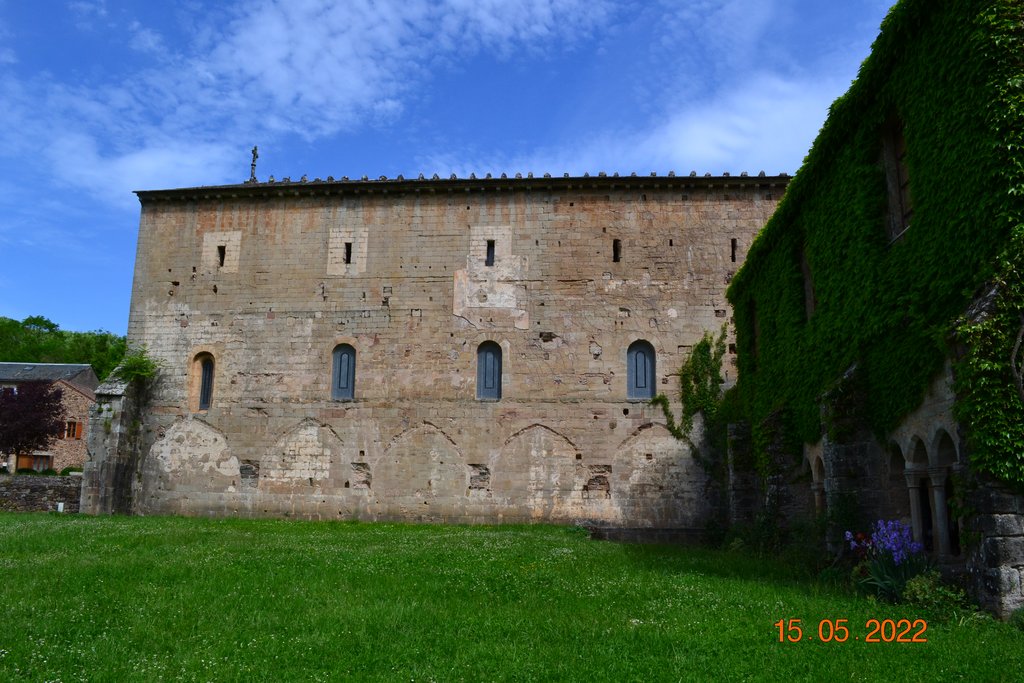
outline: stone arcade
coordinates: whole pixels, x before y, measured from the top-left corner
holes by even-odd
[[[698,531],[713,514],[721,494],[686,446],[667,432],[660,410],[647,402],[657,393],[678,394],[674,372],[705,331],[717,331],[731,316],[724,290],[788,184],[787,176],[598,176],[287,181],[144,192],[128,336],[164,363],[164,371],[141,414],[116,382],[101,387],[83,494],[83,511],[248,515],[467,522],[544,521]]]

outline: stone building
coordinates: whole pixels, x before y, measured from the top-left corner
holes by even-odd
[[[787,176],[594,176],[290,181],[138,192],[142,208],[128,336],[130,345],[143,344],[165,367],[140,414],[117,383],[101,387],[99,413],[111,428],[92,430],[82,510],[471,522],[530,521],[581,522],[690,531],[701,529],[720,498],[716,486],[688,448],[666,430],[662,413],[648,402],[657,393],[677,396],[676,369],[705,331],[717,332],[731,317],[724,289],[788,184]]]
[[[754,442],[777,452],[796,444],[790,464],[810,477],[790,479],[789,497],[799,498],[808,478],[820,512],[829,513],[834,535],[881,518],[904,520],[935,561],[950,571],[966,571],[980,602],[1004,617],[1024,605],[1024,486],[1019,444],[1024,438],[1019,352],[1024,220],[1022,145],[1024,116],[1019,105],[1024,47],[1018,34],[1024,19],[1022,4],[1011,0],[905,0],[894,7],[851,89],[831,107],[829,118],[775,215],[758,237],[728,293],[736,312],[740,403],[747,407]],[[761,475],[785,479],[785,463]]]
[[[62,391],[62,401],[65,411],[65,428],[60,437],[45,450],[27,454],[0,454],[0,462],[4,463],[8,471],[13,472],[17,469],[32,469],[38,471],[52,469],[60,471],[68,467],[83,467],[86,457],[86,444],[85,439],[88,429],[90,409],[95,402],[95,390],[99,383],[91,366],[87,364],[65,364],[0,362],[0,389],[11,388],[27,382],[55,382]]]

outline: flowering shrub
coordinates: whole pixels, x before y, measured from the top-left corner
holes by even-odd
[[[911,528],[896,520],[889,521],[879,520],[870,536],[861,532],[845,532],[845,539],[859,560],[855,574],[862,587],[873,591],[878,597],[895,602],[902,598],[907,581],[927,570],[927,560],[920,543],[913,541]]]
[[[975,612],[962,589],[944,584],[938,570],[931,569],[908,580],[903,593],[904,602],[917,608],[928,615],[928,620],[942,623],[975,617]]]

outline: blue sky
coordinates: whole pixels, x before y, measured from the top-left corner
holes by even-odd
[[[45,315],[67,330],[126,330],[139,210],[133,190],[234,183],[248,179],[251,147],[259,144],[258,178],[441,174],[631,172],[796,172],[831,104],[850,85],[892,0],[622,0],[342,0],[251,0],[240,2],[77,0],[0,1],[0,316]]]

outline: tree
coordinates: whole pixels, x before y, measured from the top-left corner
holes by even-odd
[[[58,438],[65,428],[65,413],[62,401],[63,391],[52,382],[27,382],[18,385],[17,390],[10,388],[0,389],[0,453],[19,455],[47,448],[51,442]]]
[[[64,331],[55,323],[42,316],[30,316],[21,321],[0,317],[0,361],[35,363],[86,363],[91,365],[101,381],[118,365],[126,350],[126,338],[101,330],[86,332]]]

